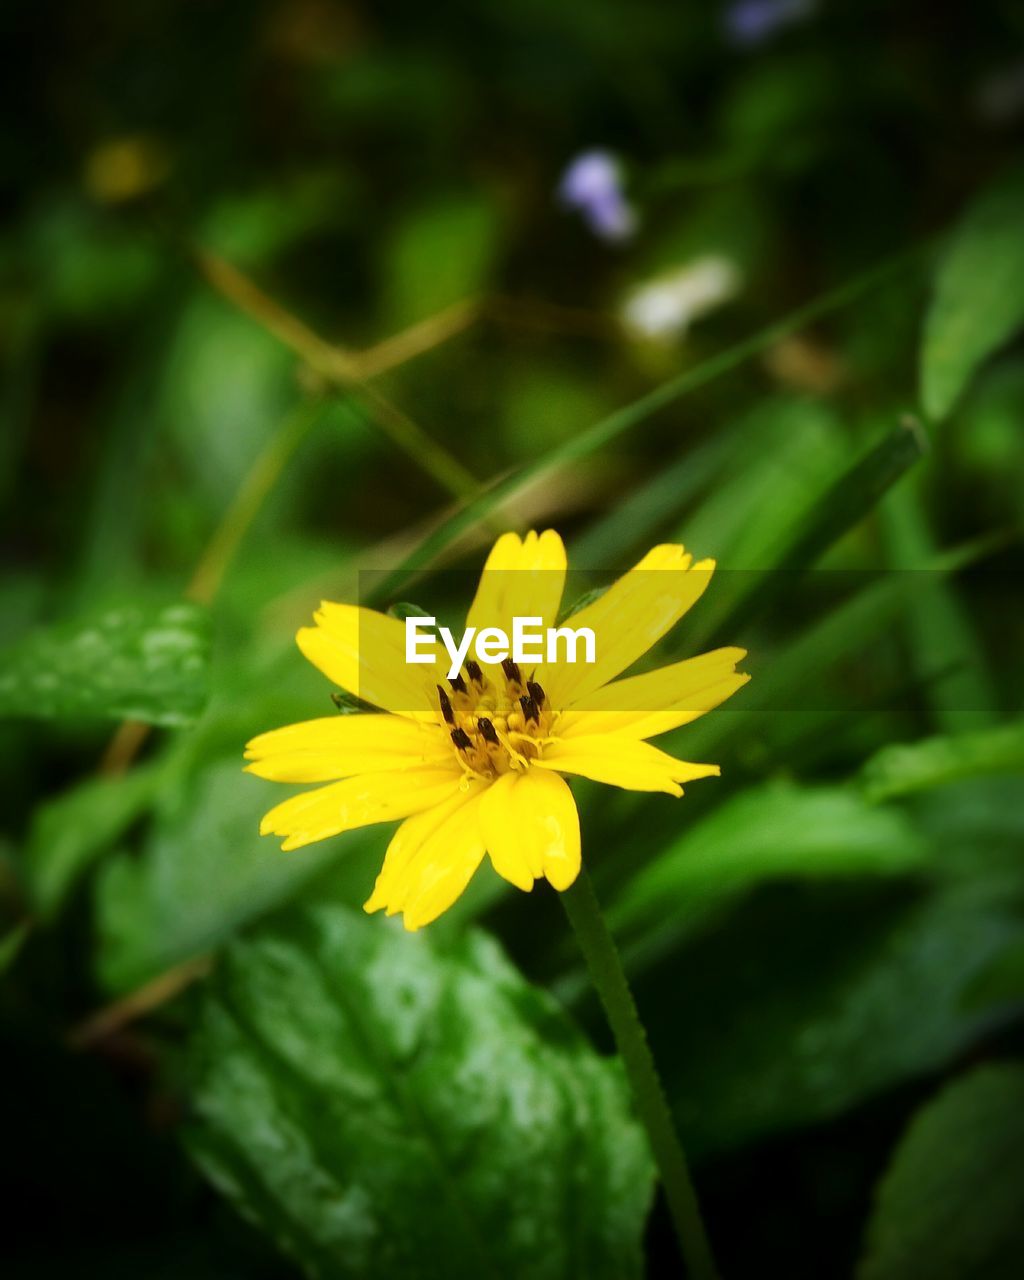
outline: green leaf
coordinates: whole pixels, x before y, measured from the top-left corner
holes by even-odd
[[[0,715],[48,718],[128,718],[164,726],[191,724],[207,700],[208,620],[203,610],[186,603],[157,608],[128,605],[48,629],[31,632],[0,658]]]
[[[895,428],[821,491],[778,537],[761,559],[762,572],[734,575],[716,597],[713,610],[706,611],[703,628],[693,640],[695,648],[712,647],[720,643],[735,643],[743,628],[772,605],[782,593],[791,593],[794,574],[813,566],[830,547],[874,510],[880,499],[924,454],[926,443],[919,425],[909,419]]]
[[[912,663],[923,679],[936,672],[946,672],[942,679],[929,683],[926,694],[938,728],[947,733],[989,727],[995,722],[997,701],[987,666],[985,650],[976,635],[972,619],[950,583],[936,577],[915,590],[913,604],[904,614]],[[888,559],[891,569],[908,575],[916,572],[935,555],[936,548],[922,493],[924,476],[919,470],[909,482],[891,494],[881,508],[882,526],[888,546]]]
[[[644,937],[640,947],[645,957],[672,944],[715,910],[763,881],[794,878],[816,879],[905,873],[923,864],[926,847],[905,816],[898,811],[874,808],[854,791],[841,788],[802,788],[786,783],[772,783],[736,796],[686,831],[652,863],[629,881],[608,912],[609,923],[621,938]]]
[[[980,1009],[999,1005],[1024,1003],[1024,923],[1022,923],[1022,936],[1013,940],[990,961],[973,979],[963,993],[963,1003],[966,1009]]]
[[[331,691],[330,698],[340,715],[371,713],[377,710],[375,707],[345,690]]]
[[[577,595],[569,606],[559,609],[558,625],[573,617],[578,613],[604,596],[610,584],[603,584],[589,589]]]
[[[486,290],[498,247],[499,221],[494,203],[478,193],[460,194],[434,200],[405,214],[384,249],[384,289],[388,327],[399,328],[417,322],[449,305]]]
[[[868,1227],[866,1253],[857,1273],[859,1280],[997,1280],[1024,1274],[1024,1218],[1021,1190],[1024,1185],[1024,1067],[1008,1064],[983,1065],[955,1082],[917,1112],[896,1149],[891,1166],[879,1185],[875,1207]]]
[[[895,744],[884,747],[865,764],[860,778],[864,791],[870,801],[881,801],[973,777],[991,774],[1024,772],[1024,721],[975,733],[929,738],[913,744]]]
[[[433,616],[421,606],[408,602],[394,602],[387,608],[387,614],[404,623],[408,617],[428,617]]]
[[[797,886],[753,901],[675,957],[670,997],[650,995],[652,1040],[683,1130],[694,1150],[722,1150],[775,1132],[825,1120],[900,1082],[936,1070],[965,1049],[992,1021],[990,1013],[964,1009],[960,993],[1010,940],[1019,937],[1019,921],[1006,904],[1003,884],[959,887],[908,901],[907,892],[876,884],[855,887]]]
[[[26,850],[25,871],[34,907],[44,919],[56,914],[77,882],[95,860],[102,856],[151,805],[159,787],[162,773],[155,765],[148,765],[114,778],[90,778],[69,791],[41,805],[34,814]]]
[[[773,569],[778,549],[797,522],[807,516],[836,477],[849,467],[851,448],[837,412],[817,401],[791,396],[778,396],[764,401],[742,418],[735,431],[730,460],[702,503],[688,515],[677,537],[698,555],[712,554],[720,567],[730,570]]]
[[[336,165],[329,170],[292,175],[282,184],[276,183],[265,188],[222,194],[206,215],[196,237],[205,249],[219,254],[238,266],[262,265],[326,226],[337,227],[353,204],[352,184]]]
[[[291,853],[282,853],[278,840],[258,835],[260,816],[283,796],[243,770],[240,756],[228,756],[168,790],[141,857],[122,856],[105,864],[97,884],[96,908],[100,938],[99,968],[106,986],[120,991],[140,984],[173,965],[221,945],[240,928],[291,899],[328,868],[344,859],[355,859],[351,900],[360,901],[370,891],[385,841],[382,829],[356,832]]]
[[[214,1184],[318,1280],[374,1275],[393,1280],[488,1276],[624,1280],[642,1273],[640,1242],[652,1192],[652,1167],[644,1139],[632,1117],[619,1065],[598,1057],[550,999],[527,985],[490,940],[475,931],[447,944],[335,906],[315,909],[274,932],[231,947],[206,991],[191,1052],[196,1121],[188,1135],[189,1148]]]
[[[4,975],[16,960],[31,930],[32,926],[30,921],[24,920],[14,926],[0,939],[0,976]]]
[[[1024,324],[1024,202],[1024,170],[1017,169],[981,195],[969,209],[943,253],[938,267],[932,300],[926,319],[921,355],[922,400],[927,415],[937,420],[948,414],[978,366]]]
[[[762,731],[780,709],[788,711],[787,720],[795,719],[795,709],[807,703],[808,673],[814,673],[820,690],[827,689],[827,677],[843,662],[869,650],[903,610],[914,607],[921,591],[928,589],[931,578],[944,578],[977,563],[996,546],[991,539],[980,539],[931,558],[906,582],[903,575],[891,574],[872,579],[765,659],[756,649],[744,660],[744,669],[753,672],[752,683],[742,691],[742,700],[726,708],[727,713],[705,716],[676,735],[668,735],[660,744],[670,751],[677,747],[691,758],[714,758],[725,744]]]
[[[688,445],[683,454],[636,487],[616,494],[614,505],[570,543],[569,561],[578,567],[594,570],[616,567],[636,549],[649,544],[661,530],[720,473],[733,435],[724,431],[697,445]]]

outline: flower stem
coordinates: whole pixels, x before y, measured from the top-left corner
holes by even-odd
[[[592,883],[584,867],[572,887],[560,895],[611,1027],[634,1098],[637,1111],[647,1133],[691,1280],[715,1280],[718,1274],[704,1228],[687,1162],[615,942],[607,927]]]

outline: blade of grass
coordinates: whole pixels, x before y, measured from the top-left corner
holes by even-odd
[[[786,590],[791,590],[795,576],[815,564],[828,549],[873,510],[883,495],[925,454],[926,440],[916,422],[908,419],[892,431],[822,493],[807,513],[792,526],[769,559],[770,570],[733,574],[727,589],[719,593],[714,608],[705,612],[703,627],[688,638],[696,650],[739,641],[745,628]]]
[[[752,719],[789,706],[797,706],[810,677],[826,674],[848,655],[867,649],[873,638],[906,608],[913,608],[920,590],[974,565],[1007,545],[1009,535],[997,532],[934,556],[917,571],[891,572],[872,580],[798,637],[774,654],[743,692],[743,703],[735,708],[727,708],[684,729],[686,750],[695,759],[721,750],[727,741],[747,729]]]
[[[593,523],[570,547],[570,563],[578,568],[605,569],[621,567],[623,555],[648,540],[661,529],[712,480],[722,466],[732,437],[723,432],[686,453],[647,482],[628,493],[607,515]]]
[[[957,674],[930,686],[929,701],[938,728],[948,733],[990,727],[997,718],[997,700],[982,648],[961,601],[948,583],[936,580],[931,589],[921,594],[915,609],[906,613],[904,620],[914,659],[922,671],[955,665]],[[881,508],[882,526],[893,565],[912,569],[934,552],[934,544],[922,501],[919,483],[911,483],[890,495]]]

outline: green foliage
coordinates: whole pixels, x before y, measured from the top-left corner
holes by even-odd
[[[640,1240],[651,1195],[653,1169],[616,1066],[599,1058],[549,1000],[529,988],[490,940],[472,932],[448,947],[336,908],[316,910],[254,942],[234,944],[205,992],[191,1049],[195,1121],[188,1132],[190,1149],[213,1182],[312,1275],[323,1278],[374,1275],[423,1278],[480,1275],[623,1278],[642,1274]]]
[[[662,851],[656,861],[629,880],[608,915],[613,926],[623,937],[644,933],[646,949],[667,930],[677,942],[680,934],[728,901],[766,881],[791,878],[822,879],[863,875],[897,875],[919,868],[926,857],[920,834],[899,811],[872,808],[853,791],[837,788],[806,789],[783,783],[775,783],[739,794],[689,829]]]
[[[75,885],[93,863],[116,842],[153,802],[163,779],[162,771],[152,766],[138,768],[123,776],[91,778],[41,806],[34,815],[26,850],[25,871],[34,907],[44,918],[55,915]]]
[[[981,893],[950,889],[915,902],[849,893],[847,907],[835,893],[789,896],[738,918],[734,928],[708,938],[687,953],[686,971],[704,975],[678,991],[671,1003],[671,1017],[701,1049],[700,1055],[685,1054],[684,1045],[664,1040],[661,1058],[684,1130],[699,1149],[727,1149],[769,1133],[823,1121],[900,1082],[937,1069],[966,1047],[988,1022],[984,1013],[964,1007],[959,994],[1021,928],[997,887]]]
[[[199,607],[182,604],[151,608],[133,604],[108,609],[104,613],[29,634],[0,658],[0,715],[46,718],[128,718],[165,726],[180,726],[192,722],[207,701],[208,617]]]
[[[1024,1217],[1021,1213],[1021,1186],[1024,1181],[1024,1068],[1006,1062],[978,1068],[951,1084],[915,1115],[895,1151],[891,1165],[878,1189],[875,1208],[868,1228],[866,1252],[857,1280],[914,1280],[926,1274],[931,1280],[1003,1280],[1024,1270]]]
[[[69,7],[15,6],[3,167],[11,193],[0,238],[0,763],[6,800],[0,830],[0,1050],[5,1069],[5,1280],[74,1273],[294,1280],[297,1275],[671,1275],[676,1255],[619,1075],[605,1021],[553,890],[516,891],[485,863],[451,911],[418,938],[361,913],[394,827],[353,832],[286,854],[258,826],[290,789],[243,773],[244,742],[274,726],[368,710],[303,660],[294,638],[324,598],[461,619],[495,534],[557,527],[571,551],[563,613],[659,542],[680,542],[720,567],[705,597],[642,665],[739,643],[752,681],[732,701],[656,742],[673,754],[722,766],[678,801],[575,781],[586,864],[611,919],[689,1152],[723,1276],[812,1280],[851,1273],[873,1184],[915,1107],[960,1065],[1019,1054],[1024,978],[1020,531],[1024,517],[1024,270],[1019,71],[1001,65],[1018,34],[1005,3],[973,5],[969,23],[934,23],[922,7],[776,6],[788,25],[750,35],[751,6],[479,6],[243,5],[212,21],[208,6],[162,5],[147,26],[124,0],[109,0],[98,46]],[[1020,1097],[987,1076],[977,1126],[939,1125],[895,1197],[883,1189],[862,1280],[997,1269],[1000,1201]],[[729,259],[738,289],[682,331],[637,338],[622,307],[652,276],[715,254]],[[557,194],[568,163],[592,145],[616,153],[636,233],[613,243]],[[103,754],[123,716],[152,726]],[[202,1179],[174,1138],[185,1127],[211,1179]],[[199,998],[179,994],[208,961],[214,976]]]
[[[701,555],[712,548],[717,562],[728,569],[757,570],[773,567],[777,549],[797,519],[806,518],[810,509],[820,498],[823,488],[849,465],[849,449],[836,414],[819,401],[786,397],[763,402],[730,435],[730,455],[722,467],[719,481],[678,530],[679,538]]]
[[[1024,1002],[1024,938],[1015,938],[992,958],[991,962],[978,973],[964,991],[964,1005],[970,1008],[985,1008],[1002,1004],[1019,1004]]]
[[[14,965],[28,937],[31,927],[28,922],[22,922],[0,937],[0,978]]]
[[[883,748],[864,765],[862,783],[866,796],[873,801],[881,801],[980,775],[1004,773],[1019,774],[1024,770],[1024,725],[1017,723],[995,729],[969,734],[935,737],[913,744],[893,744]]]
[[[894,484],[921,458],[925,444],[918,428],[908,421],[888,433],[860,458],[819,488],[813,499],[795,503],[796,509],[783,521],[773,520],[767,546],[756,553],[756,572],[733,575],[716,597],[691,643],[703,647],[712,647],[743,636],[745,628],[792,590],[795,575],[812,567],[839,540],[857,526]]]
[[[980,363],[1008,340],[1024,323],[1024,241],[1019,230],[1024,222],[1024,170],[1016,169],[981,195],[970,207],[943,253],[937,271],[932,302],[927,316],[921,354],[921,380],[923,405],[930,418],[943,418],[949,413]]]
[[[101,944],[98,960],[104,983],[113,990],[124,990],[152,978],[162,970],[224,943],[240,928],[287,901],[334,863],[372,845],[373,856],[380,857],[381,839],[362,833],[293,853],[282,853],[278,841],[258,835],[259,816],[267,801],[265,784],[242,772],[242,759],[235,756],[213,761],[185,784],[172,785],[162,799],[142,859],[124,855],[106,863],[99,880],[96,900]],[[373,885],[372,858],[362,857],[350,884],[350,900]]]
[[[477,294],[487,286],[497,248],[498,221],[492,203],[478,194],[449,196],[405,213],[387,243],[384,262],[386,322],[394,330],[415,323],[447,306]]]

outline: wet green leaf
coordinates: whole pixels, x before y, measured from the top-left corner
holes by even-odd
[[[996,1064],[982,1066],[953,1083],[917,1112],[896,1149],[890,1167],[878,1187],[875,1208],[868,1227],[866,1253],[857,1273],[859,1280],[966,1280],[1004,1280],[1024,1272],[1024,1069],[1020,1065]]]
[[[0,715],[46,718],[128,718],[165,726],[190,724],[206,702],[209,638],[206,612],[193,605],[177,604],[155,609],[133,604],[110,609],[99,615],[28,633],[16,646],[0,656]]]
[[[640,1241],[652,1191],[652,1168],[642,1134],[630,1115],[625,1084],[617,1066],[597,1056],[550,999],[528,986],[489,939],[473,932],[447,945],[341,908],[320,908],[272,933],[232,946],[205,993],[192,1051],[196,1123],[190,1128],[189,1147],[214,1184],[311,1274],[324,1280],[371,1275],[443,1280],[470,1275],[623,1280],[642,1273]]]

